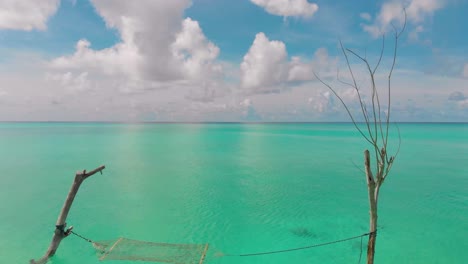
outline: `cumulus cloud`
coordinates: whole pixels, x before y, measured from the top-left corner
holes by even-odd
[[[285,44],[281,41],[269,40],[264,33],[258,33],[252,45],[246,55],[245,55],[241,64],[241,86],[248,89],[257,89],[257,91],[270,91],[276,87],[274,86],[285,80],[288,74],[287,53]]]
[[[326,48],[320,48],[315,51],[312,59],[309,61],[304,61],[301,57],[297,56],[293,56],[289,64],[288,81],[309,81],[315,79],[314,72],[319,73],[323,78],[328,77],[331,75],[333,76],[336,74],[336,70],[338,59],[330,57]]]
[[[258,33],[240,65],[219,61],[220,50],[203,32],[202,25],[193,19],[184,17],[184,11],[190,4],[189,0],[166,1],[160,0],[141,0],[137,3],[120,0],[89,0],[108,27],[118,32],[120,42],[104,49],[95,49],[93,43],[85,39],[78,41],[72,53],[47,61],[41,56],[34,57],[32,53],[22,53],[21,59],[14,58],[14,63],[0,64],[0,120],[143,121],[252,121],[256,120],[275,121],[349,120],[333,94],[313,78],[314,71],[325,79],[336,75],[337,59],[329,55],[326,49],[322,48],[309,55],[289,56],[285,42],[270,39],[263,33]],[[395,89],[392,93],[392,102],[398,103],[409,98],[416,98],[420,111],[442,112],[448,109],[451,115],[461,121],[466,120],[468,105],[466,82],[460,75],[468,76],[468,66],[463,67],[466,62],[460,60],[451,77],[442,78],[411,73],[401,75],[401,69],[395,69]],[[339,84],[330,78],[326,81],[336,86],[338,94],[346,100],[352,110],[359,111],[355,91]],[[415,120],[406,109],[399,111],[397,106],[394,117],[400,120]],[[451,95],[439,87],[452,87],[460,92]],[[430,30],[427,25],[419,22],[423,30]],[[386,76],[379,76],[379,82],[386,82]],[[421,94],[430,94],[427,98]],[[432,120],[448,120],[441,118]]]
[[[219,103],[220,98],[231,92],[233,84],[226,84],[223,80],[223,67],[227,66],[217,60],[221,50],[206,37],[199,23],[191,18],[184,18],[184,10],[192,4],[190,0],[167,1],[163,0],[141,0],[135,3],[124,0],[91,0],[98,15],[100,15],[108,28],[117,30],[121,41],[104,49],[95,49],[90,41],[83,39],[77,41],[74,52],[45,61],[42,57],[33,63],[29,56],[17,68],[22,70],[7,69],[6,72],[0,72],[0,76],[7,89],[0,89],[3,106],[14,102],[16,108],[8,113],[17,113],[11,116],[0,114],[0,119],[37,120],[92,120],[96,118],[100,120],[138,120],[150,118],[157,120],[197,120],[203,112],[209,112],[209,106],[218,105],[235,105],[239,108],[238,103]],[[35,112],[27,110],[31,100],[34,100]],[[29,76],[23,81],[22,74]],[[80,105],[74,101],[87,102]],[[30,70],[25,65],[35,68]]]
[[[188,88],[190,89],[188,93],[185,98],[191,101],[207,103],[208,102],[214,102],[218,98],[224,97],[228,95],[232,92],[233,88],[226,84],[219,81],[206,81],[198,83]]]
[[[69,56],[64,56],[53,59],[50,63],[51,69],[64,70],[76,70],[85,69],[99,74],[110,75],[125,75],[133,79],[140,79],[140,76],[143,59],[134,43],[125,42],[119,43],[112,47],[100,50],[93,50],[89,41],[82,39],[76,45],[75,53]]]
[[[77,42],[75,52],[71,55],[59,57],[50,62],[50,68],[53,70],[77,74],[81,72],[88,72],[91,77],[111,78],[120,82],[121,90],[130,91],[134,88],[138,89],[151,89],[157,87],[164,87],[175,81],[182,81],[201,82],[205,88],[207,83],[213,82],[222,74],[222,68],[216,60],[220,52],[219,48],[206,38],[198,22],[189,18],[183,19],[183,12],[190,4],[189,0],[172,1],[158,0],[142,0],[137,4],[124,0],[93,0],[92,2],[108,27],[117,29],[121,38],[120,42],[111,47],[99,50],[93,49],[90,42],[84,39]]]
[[[29,31],[34,29],[45,30],[47,26],[46,24],[49,17],[53,15],[57,11],[60,1],[61,0],[43,0],[39,1],[37,0],[0,0],[0,29],[25,30]]]
[[[220,49],[206,38],[201,29],[198,22],[193,20],[190,18],[186,18],[183,22],[182,30],[176,37],[176,39],[171,48],[174,56],[183,66],[183,73],[188,77],[192,79],[197,79],[204,78],[218,74],[222,71],[221,65],[214,63],[220,52]]]
[[[444,7],[445,1],[443,0],[387,0],[382,6],[379,12],[376,16],[373,23],[363,25],[363,29],[375,37],[377,37],[392,28],[392,24],[401,25],[404,21],[404,10],[406,10],[407,17],[407,21],[415,25],[421,25],[425,19],[433,16],[436,11]]]
[[[308,18],[313,16],[318,10],[318,5],[314,3],[310,3],[306,0],[249,0],[253,3],[265,9],[269,13],[275,15],[286,17],[299,17]]]
[[[262,119],[260,115],[257,112],[254,106],[253,101],[249,98],[247,98],[242,101],[239,104],[241,108],[241,119],[244,121],[259,121]]]
[[[334,98],[329,91],[325,91],[327,92],[322,92],[314,96],[308,98],[307,103],[311,106],[314,111],[319,113],[323,113],[332,107],[333,107],[334,103]]]
[[[331,70],[336,63],[337,59],[331,59],[328,54],[327,50],[323,48],[318,49],[311,60],[305,60],[298,56],[293,56],[289,61],[286,46],[283,42],[275,40],[269,40],[267,36],[263,33],[258,33],[252,45],[246,55],[245,55],[241,64],[241,87],[251,92],[258,93],[276,92],[281,90],[285,83],[290,82],[294,82],[309,81],[314,79],[313,71],[326,73]]]
[[[88,78],[88,72],[82,72],[78,74],[74,74],[71,72],[67,72],[63,74],[53,74],[49,73],[45,76],[46,81],[58,82],[61,86],[70,91],[75,92],[79,92],[87,90],[92,88],[91,86],[91,82]]]

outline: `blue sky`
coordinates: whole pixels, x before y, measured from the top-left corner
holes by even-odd
[[[119,0],[20,0],[0,0],[0,49],[0,120],[9,121],[322,121],[348,121],[344,110],[330,92],[313,76],[314,71],[330,83],[358,115],[355,90],[336,82],[337,71],[342,79],[349,80],[339,42],[367,57],[372,64],[377,61],[382,41],[382,33],[386,31],[385,53],[381,69],[375,77],[385,100],[386,79],[391,63],[393,43],[391,24],[401,28],[404,7],[407,14],[407,27],[399,42],[398,60],[393,77],[392,108],[394,121],[468,121],[468,37],[466,33],[468,2],[459,0],[386,0],[382,1],[268,0],[176,0],[172,1],[154,0],[131,1]],[[369,100],[369,79],[359,60],[351,60],[365,102]]]

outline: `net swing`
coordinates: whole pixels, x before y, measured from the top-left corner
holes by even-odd
[[[115,240],[93,241],[78,234],[72,231],[73,234],[91,243],[97,252],[97,255],[100,261],[113,260],[144,261],[150,262],[165,263],[190,264],[200,264],[204,263],[209,248],[209,244],[180,244],[160,243],[135,240],[121,237]]]
[[[149,242],[124,238],[122,237],[115,240],[100,241],[96,242],[82,236],[72,231],[69,232],[91,243],[96,250],[100,261],[113,260],[145,261],[163,263],[192,264],[203,264],[207,255],[209,244],[176,244]],[[294,248],[243,254],[225,254],[221,252],[216,253],[217,257],[246,257],[284,253],[289,252],[303,250],[335,244],[357,239],[361,239],[361,249],[359,257],[359,263],[362,255],[362,238],[376,233],[376,231],[355,236],[316,244]]]

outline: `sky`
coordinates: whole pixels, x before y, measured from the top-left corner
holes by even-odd
[[[340,101],[322,81],[332,87],[357,119],[361,120],[358,91],[362,101],[372,108],[371,78],[366,66],[353,52],[367,61],[372,69],[377,65],[383,47],[383,56],[374,75],[382,116],[388,113],[388,76],[391,71],[396,39],[395,32],[406,26],[398,39],[396,63],[391,76],[390,119],[399,122],[468,122],[468,17],[468,1],[464,0],[218,0],[0,0],[0,121],[97,121],[120,122],[333,122],[350,120]],[[340,40],[347,52],[349,67],[340,44]],[[357,85],[352,85],[350,67]]]

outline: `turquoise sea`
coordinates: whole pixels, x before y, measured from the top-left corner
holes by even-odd
[[[358,263],[361,245],[359,239],[317,248],[280,254],[249,257],[222,257],[223,254],[238,254],[300,247],[359,235],[368,231],[368,207],[365,177],[361,171],[365,142],[350,124],[108,124],[86,123],[0,123],[0,264],[20,264],[43,255],[52,237],[56,220],[76,171],[106,165],[103,175],[96,174],[83,183],[67,220],[76,232],[94,240],[116,239],[121,236],[138,240],[173,243],[210,243],[205,264],[282,263]],[[417,264],[440,263],[468,263],[468,124],[399,124],[402,141],[400,154],[380,194],[376,264],[413,263]],[[100,263],[92,246],[75,235],[64,239],[51,264],[89,264]],[[365,263],[366,238],[361,263]],[[122,261],[108,261],[107,263],[133,263]],[[393,133],[394,147],[398,137]]]

